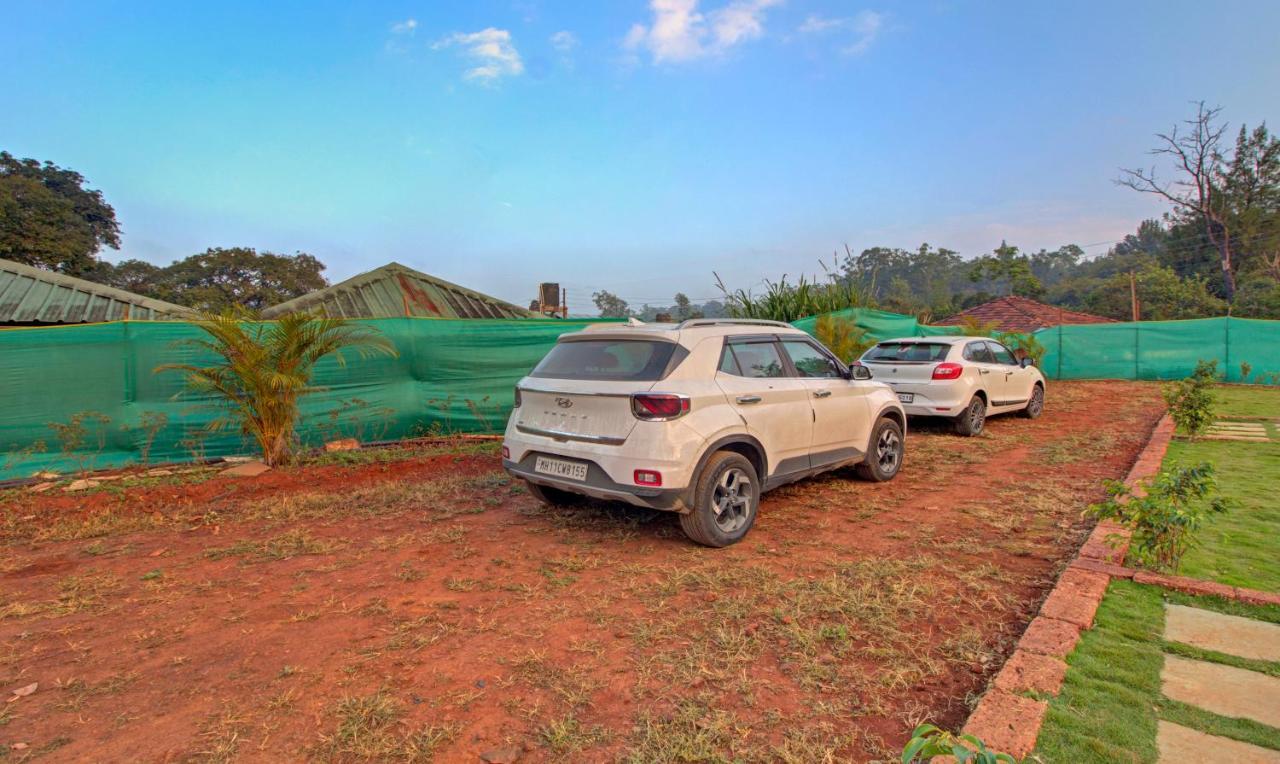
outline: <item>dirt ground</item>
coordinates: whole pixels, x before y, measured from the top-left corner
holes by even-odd
[[[913,422],[904,470],[894,482],[872,486],[842,471],[766,495],[756,526],[744,543],[720,551],[686,542],[673,516],[602,505],[548,511],[502,473],[493,445],[352,452],[252,478],[219,477],[211,470],[121,479],[84,493],[0,491],[0,761],[268,761],[289,760],[498,761],[858,761],[896,758],[912,727],[924,720],[955,728],[1001,663],[1089,528],[1080,511],[1103,494],[1101,480],[1122,477],[1161,412],[1157,387],[1134,382],[1055,383],[1042,419],[994,418],[981,438],[965,439]],[[6,703],[11,691],[33,683],[37,690]]]

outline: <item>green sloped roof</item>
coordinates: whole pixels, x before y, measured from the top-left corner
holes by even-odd
[[[334,285],[268,308],[262,312],[265,317],[274,317],[293,312],[318,311],[329,317],[360,318],[418,317],[511,319],[536,317],[533,313],[501,300],[448,282],[397,263],[393,262]]]
[[[65,324],[128,320],[159,320],[188,318],[193,312],[187,308],[81,279],[7,260],[0,259],[0,323],[34,323]]]

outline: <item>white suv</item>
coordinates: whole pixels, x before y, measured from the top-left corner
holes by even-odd
[[[985,337],[967,336],[933,336],[882,341],[864,353],[859,362],[871,370],[874,378],[889,383],[910,415],[952,417],[955,432],[971,437],[982,433],[987,415],[1017,411],[1029,419],[1041,416],[1045,400],[1045,378],[1028,357],[1020,361],[1001,343]]]
[[[893,479],[902,464],[906,415],[890,387],[872,380],[865,369],[846,367],[818,342],[788,324],[766,321],[696,319],[677,324],[602,324],[564,335],[534,370],[519,382],[502,449],[505,470],[527,482],[530,492],[547,503],[566,503],[578,496],[624,501],[632,505],[679,512],[685,534],[699,543],[722,548],[743,538],[754,522],[762,491],[844,465],[855,465],[859,476],[878,481]]]

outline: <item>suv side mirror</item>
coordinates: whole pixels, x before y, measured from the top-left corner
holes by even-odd
[[[1021,368],[1026,368],[1031,367],[1035,365],[1034,359],[1029,356],[1025,356],[1020,360],[1020,364]]]
[[[850,367],[849,379],[854,380],[868,380],[872,379],[872,374],[869,368],[860,364],[856,364],[851,366]]]

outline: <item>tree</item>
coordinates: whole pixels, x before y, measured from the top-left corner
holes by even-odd
[[[1216,253],[1223,295],[1229,303],[1235,300],[1239,270],[1263,263],[1274,254],[1280,266],[1280,141],[1269,134],[1264,124],[1251,132],[1242,126],[1230,158],[1223,151],[1222,144],[1227,125],[1218,123],[1220,108],[1206,108],[1203,102],[1197,102],[1197,115],[1166,133],[1156,134],[1160,144],[1150,153],[1171,160],[1175,168],[1173,181],[1159,180],[1155,168],[1122,169],[1116,183],[1135,190],[1159,196],[1171,204],[1176,221],[1194,224]]]
[[[252,248],[231,248],[213,248],[161,268],[138,260],[126,260],[119,264],[99,263],[88,277],[101,283],[208,312],[218,312],[235,307],[251,310],[260,310],[328,286],[322,273],[326,267],[312,255],[300,253],[291,256],[257,251]]]
[[[627,302],[611,292],[603,290],[592,294],[593,301],[600,312],[600,316],[604,318],[624,318],[630,316],[630,310]]]
[[[98,252],[104,247],[119,249],[119,226],[113,209],[104,199],[101,191],[84,188],[86,181],[80,174],[48,162],[41,163],[34,159],[18,159],[7,152],[0,151],[0,257],[33,266],[80,276],[93,267]]]
[[[214,431],[236,426],[256,443],[266,464],[275,466],[289,461],[295,441],[300,399],[316,390],[311,384],[314,365],[331,354],[339,364],[346,365],[342,350],[354,347],[363,358],[378,353],[397,356],[394,346],[375,329],[336,318],[324,318],[304,313],[288,314],[273,322],[262,322],[251,312],[239,310],[204,315],[195,323],[208,338],[187,340],[183,343],[216,358],[210,365],[168,364],[157,367],[154,372],[183,371],[189,392],[216,400],[226,413],[209,425]]]
[[[986,281],[995,284],[999,290],[1002,284],[1006,295],[1015,295],[1036,299],[1044,293],[1044,287],[1032,271],[1030,259],[1024,255],[1020,255],[1017,247],[1011,246],[1002,241],[1000,247],[996,248],[991,255],[984,256],[974,261],[971,267],[969,278],[975,283]]]
[[[1226,314],[1226,304],[1212,292],[1202,277],[1180,278],[1171,268],[1151,264],[1137,271],[1134,278],[1141,319],[1155,321],[1219,316]],[[1130,281],[1129,273],[1116,275],[1100,283],[1086,298],[1086,306],[1091,312],[1121,320],[1130,320],[1132,316]]]
[[[692,317],[691,303],[688,297],[683,293],[677,293],[674,298],[675,302],[675,316],[678,321],[682,321]]]

